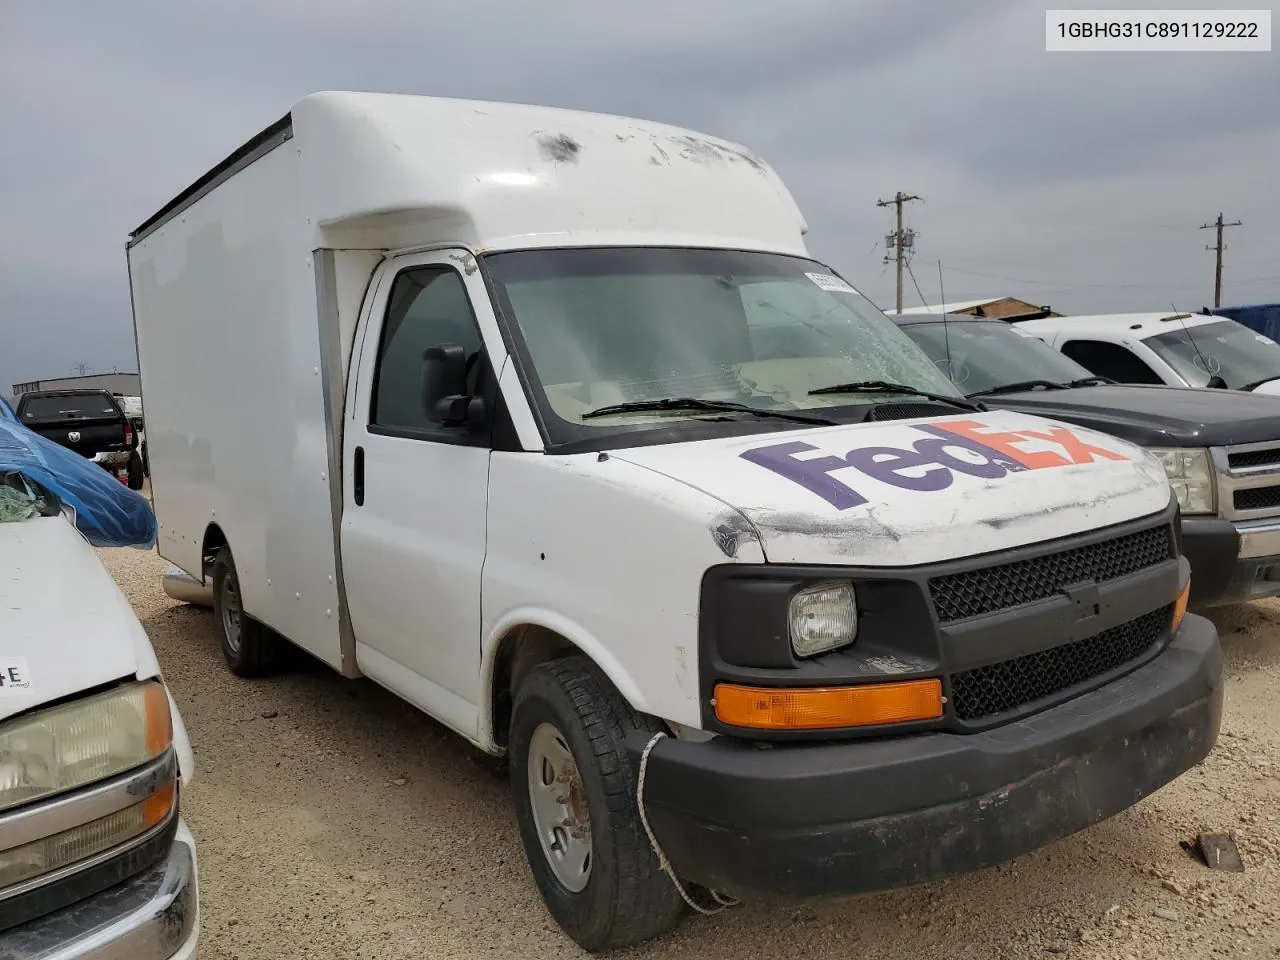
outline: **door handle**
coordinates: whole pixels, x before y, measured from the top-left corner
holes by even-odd
[[[365,455],[363,447],[358,446],[354,448],[353,471],[353,495],[354,503],[358,506],[362,506],[364,502]]]

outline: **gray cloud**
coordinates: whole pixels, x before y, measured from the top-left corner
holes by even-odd
[[[810,222],[812,248],[884,305],[892,299],[892,277],[880,261],[889,218],[874,202],[900,188],[927,198],[910,208],[910,223],[921,231],[914,272],[927,299],[937,298],[937,260],[944,262],[948,297],[1009,293],[1079,311],[1199,306],[1211,295],[1212,261],[1198,226],[1221,210],[1246,222],[1228,236],[1227,299],[1280,300],[1280,198],[1272,183],[1280,142],[1280,68],[1274,55],[1045,54],[1043,9],[1018,0],[866,2],[811,0],[784,5],[771,0],[656,0],[631,6],[572,0],[551,3],[425,4],[402,0],[225,0],[198,5],[142,0],[119,6],[82,0],[7,0],[0,15],[0,218],[0,391],[17,379],[63,373],[80,361],[104,370],[134,363],[122,242],[129,229],[238,144],[316,89],[369,89],[534,102],[628,114],[690,126],[741,141],[765,155],[786,179]]]

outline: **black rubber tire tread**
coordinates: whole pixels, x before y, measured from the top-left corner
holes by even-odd
[[[131,453],[127,463],[127,477],[129,489],[136,491],[141,490],[145,482],[143,464],[140,456],[136,450]]]
[[[594,953],[628,947],[668,932],[678,923],[686,907],[669,878],[662,870],[645,833],[636,804],[637,769],[632,766],[624,744],[628,731],[658,732],[659,726],[638,716],[593,663],[584,657],[573,656],[544,663],[530,672],[517,691],[511,723],[509,768],[516,812],[528,862],[547,907],[561,928],[584,949]],[[575,895],[564,888],[552,873],[534,828],[528,793],[527,751],[534,729],[544,721],[554,722],[568,742],[579,768],[591,820],[593,847],[592,872],[586,888]]]
[[[238,676],[248,678],[265,676],[277,672],[284,662],[286,653],[285,642],[277,635],[244,613],[242,608],[241,619],[241,641],[239,650],[233,653],[226,642],[221,604],[223,582],[228,576],[233,578],[239,588],[238,578],[230,548],[225,545],[218,550],[212,568],[212,579],[215,615],[221,650],[231,672]]]

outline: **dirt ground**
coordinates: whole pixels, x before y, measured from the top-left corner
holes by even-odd
[[[238,681],[222,665],[211,612],[176,604],[159,590],[164,563],[153,553],[105,550],[104,557],[149,632],[196,747],[197,775],[182,804],[199,846],[202,911],[201,960],[262,960],[266,958],[554,958],[583,956],[546,915],[524,864],[503,771],[443,728],[367,681],[347,681],[316,664],[266,681]],[[627,957],[733,958],[1026,958],[1058,955],[1082,958],[1280,958],[1280,604],[1269,600],[1216,615],[1227,658],[1227,707],[1222,738],[1208,761],[1129,812],[1002,868],[903,891],[819,903],[754,903],[710,919],[693,916],[667,938],[628,952]],[[1181,850],[1178,842],[1203,831],[1234,831],[1248,869],[1243,875],[1209,870]]]

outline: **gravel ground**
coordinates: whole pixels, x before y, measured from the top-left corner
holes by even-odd
[[[319,665],[304,664],[286,676],[251,683],[231,677],[220,659],[212,613],[172,602],[158,587],[164,564],[154,553],[104,550],[104,557],[151,636],[196,748],[198,774],[182,803],[200,847],[203,960],[261,960],[265,958],[377,958],[576,957],[584,954],[560,934],[542,907],[523,861],[503,770],[438,725],[367,681],[346,681]],[[1227,658],[1227,712],[1220,744],[1204,764],[1129,812],[1004,867],[912,889],[833,902],[755,903],[712,918],[691,918],[669,937],[628,952],[631,957],[734,958],[750,957],[1021,958],[1059,955],[1084,958],[1279,957],[1280,945],[1280,604],[1269,600],[1216,615]],[[1208,870],[1180,850],[1179,841],[1204,831],[1234,831],[1248,869],[1243,875]]]

